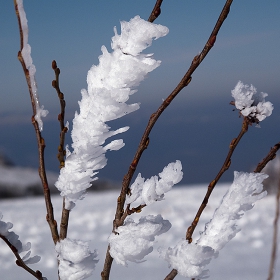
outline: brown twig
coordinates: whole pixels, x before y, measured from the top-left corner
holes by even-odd
[[[54,243],[58,241],[59,237],[58,235],[57,224],[54,218],[52,202],[51,201],[50,192],[47,180],[45,168],[44,158],[44,154],[45,142],[42,136],[39,128],[38,123],[35,119],[37,113],[36,102],[33,93],[31,83],[30,75],[22,55],[23,44],[24,38],[18,6],[16,0],[14,0],[15,9],[19,25],[20,37],[20,50],[18,53],[18,58],[22,66],[26,79],[30,95],[33,110],[32,123],[34,127],[36,135],[38,147],[39,159],[39,175],[42,183],[45,201],[47,213],[46,219],[50,227],[51,232]]]
[[[65,165],[65,158],[66,152],[64,148],[65,144],[65,134],[66,134],[68,130],[65,126],[65,120],[64,122],[65,114],[65,109],[66,103],[64,99],[64,94],[61,92],[59,84],[59,80],[60,70],[57,66],[57,64],[55,60],[53,60],[52,65],[52,69],[54,70],[55,76],[55,80],[52,81],[52,85],[55,89],[57,93],[60,102],[60,106],[61,110],[59,115],[58,116],[58,120],[60,123],[60,142],[59,144],[57,157],[60,163],[60,169],[64,167]],[[65,239],[67,236],[68,225],[70,212],[69,210],[65,208],[65,198],[63,198],[63,204],[61,217],[60,230],[60,239]]]
[[[124,207],[126,196],[129,191],[129,186],[138,164],[142,154],[149,144],[149,136],[151,131],[157,120],[163,112],[169,105],[182,89],[186,87],[190,83],[192,78],[191,76],[206,56],[213,46],[215,42],[216,38],[221,27],[229,12],[233,0],[227,0],[217,21],[215,26],[204,47],[200,54],[196,55],[193,60],[189,68],[184,76],[169,96],[168,96],[155,113],[152,114],[150,118],[139,145],[138,148],[127,173],[123,179],[121,192],[118,198],[117,203],[117,207],[115,217],[113,224],[113,231],[115,231],[116,227],[121,226],[124,220],[123,218],[124,212]],[[105,280],[109,279],[109,274],[112,262],[112,259],[110,259],[109,250],[108,246],[107,252],[107,256],[104,264],[104,268],[102,274],[102,279]],[[160,7],[162,1],[157,1],[155,7]]]
[[[192,235],[197,225],[201,215],[203,211],[207,205],[209,198],[214,188],[221,177],[226,170],[230,167],[231,161],[231,157],[236,147],[245,133],[248,131],[248,127],[250,123],[249,119],[246,117],[244,117],[241,130],[237,138],[234,138],[231,142],[229,146],[229,151],[227,156],[222,167],[217,175],[213,181],[209,184],[207,192],[199,209],[191,225],[188,229],[186,235],[186,239],[190,244],[192,241]]]
[[[269,152],[265,158],[259,163],[254,171],[256,173],[257,173],[261,172],[264,167],[266,166],[269,161],[273,160],[276,156],[277,151],[280,149],[280,142],[276,144],[275,144],[273,148],[271,148]]]
[[[164,0],[157,0],[152,12],[151,13],[150,17],[149,17],[148,21],[152,23],[161,13],[161,5],[163,1]]]
[[[6,243],[11,250],[15,256],[17,260],[16,259],[16,264],[24,269],[36,278],[40,280],[44,280],[43,279],[42,273],[39,270],[35,271],[33,270],[25,264],[18,252],[17,248],[13,245],[11,243],[6,237],[0,234],[0,238]]]
[[[274,275],[275,266],[278,244],[277,245],[278,235],[278,224],[280,213],[280,178],[278,184],[278,189],[276,197],[276,207],[274,220],[273,227],[274,227],[273,236],[272,249],[270,263],[269,271],[268,280],[272,280]]]

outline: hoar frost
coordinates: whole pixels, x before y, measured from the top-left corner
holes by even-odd
[[[127,261],[136,262],[142,261],[144,257],[153,251],[153,245],[155,240],[155,236],[161,235],[166,232],[171,228],[171,223],[167,220],[165,220],[159,215],[156,216],[150,215],[145,217],[141,217],[138,223],[134,222],[132,218],[128,218],[123,226],[119,226],[116,230],[117,234],[113,233],[109,236],[110,250],[110,254],[118,264],[127,265]]]
[[[272,114],[273,105],[270,101],[265,101],[265,97],[269,95],[263,92],[257,93],[256,88],[252,85],[244,85],[240,80],[232,91],[232,95],[235,99],[235,104],[236,108],[240,111],[243,116],[248,117],[252,120],[256,120],[257,123],[264,120],[264,119]]]
[[[137,200],[139,201],[139,204],[144,205],[144,204],[148,205],[153,203],[153,202],[162,200],[166,192],[170,191],[173,186],[181,181],[183,176],[182,167],[181,163],[178,159],[176,162],[168,164],[159,175],[160,179],[156,176],[151,177],[151,178],[146,180],[142,178],[140,172],[135,181],[131,186],[130,191],[130,195],[127,195],[126,203],[129,204]]]
[[[90,252],[88,243],[83,241],[77,240],[72,240],[68,238],[62,240],[56,244],[55,248],[58,255],[59,265],[59,276],[61,280],[80,280],[88,278],[92,274],[96,264],[99,260],[96,260],[97,254],[95,250],[93,254]]]
[[[258,200],[262,199],[266,195],[266,191],[263,191],[262,181],[269,176],[261,173],[252,173],[234,172],[234,181],[225,195],[220,205],[216,210],[211,221],[205,226],[205,230],[195,244],[194,243],[188,244],[187,240],[180,241],[176,246],[165,249],[160,248],[160,255],[168,262],[170,266],[178,271],[178,273],[186,277],[195,278],[205,278],[208,274],[208,270],[205,270],[205,266],[210,262],[213,257],[217,257],[219,252],[240,230],[236,222],[242,217],[245,212],[253,208],[253,204]]]
[[[171,228],[171,224],[168,220],[164,220],[161,215],[154,216],[150,215],[145,217],[140,218],[139,222],[137,223],[131,218],[127,218],[123,226],[119,226],[109,237],[110,249],[110,254],[118,264],[127,265],[127,261],[135,262],[139,262],[143,260],[145,256],[152,252],[156,236],[166,232]],[[138,202],[142,205],[149,205],[156,201],[160,201],[164,198],[164,194],[170,190],[173,186],[175,184],[181,181],[183,175],[181,162],[177,160],[175,163],[168,164],[159,175],[160,179],[158,179],[158,176],[154,176],[146,180],[139,174],[135,181],[132,185],[130,191],[130,195],[127,196],[126,203],[130,204],[134,202]]]
[[[31,250],[31,243],[29,242],[25,245],[24,246],[20,240],[19,241],[19,236],[12,231],[9,230],[13,227],[13,223],[7,222],[7,223],[2,220],[3,216],[1,212],[0,213],[0,235],[6,238],[9,242],[11,244],[16,248],[19,254],[23,252],[28,252],[22,257],[21,257],[25,264],[32,264],[36,263],[40,261],[41,257],[37,255],[33,257],[30,257],[31,253],[30,248]]]
[[[37,89],[37,86],[35,78],[36,69],[31,56],[31,47],[28,43],[28,27],[26,15],[23,5],[23,0],[17,0],[17,4],[21,23],[23,40],[23,48],[21,52],[25,65],[29,72],[30,81],[32,90],[33,97],[35,102],[36,110],[35,120],[39,123],[38,124],[40,131],[43,130],[43,122],[41,118],[42,117],[46,117],[49,111],[45,110],[44,111],[44,106],[40,106],[39,97]]]
[[[96,175],[98,170],[103,168],[107,162],[105,155],[107,150],[118,150],[124,146],[123,140],[115,140],[104,146],[103,145],[107,138],[120,133],[127,131],[129,127],[123,127],[114,131],[110,131],[110,127],[106,124],[107,122],[121,117],[138,109],[139,105],[126,103],[130,96],[136,92],[135,88],[144,78],[147,74],[159,66],[160,62],[153,59],[150,54],[139,54],[151,44],[153,38],[158,38],[164,36],[168,33],[168,28],[163,26],[150,23],[137,16],[127,22],[121,22],[121,34],[118,35],[115,27],[115,35],[112,39],[111,45],[113,52],[109,53],[104,45],[101,49],[103,54],[99,58],[99,66],[93,65],[89,71],[87,76],[88,90],[82,89],[82,98],[79,103],[80,109],[80,113],[76,113],[73,121],[72,142],[73,153],[67,149],[67,157],[65,162],[65,166],[61,171],[56,186],[61,191],[61,195],[66,198],[66,208],[70,209],[74,207],[76,201],[83,198],[86,189],[90,187],[90,182],[97,179]]]

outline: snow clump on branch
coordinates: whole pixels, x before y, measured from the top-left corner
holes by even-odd
[[[142,205],[146,204],[147,205],[151,204],[156,201],[159,201],[163,199],[166,192],[170,191],[173,186],[181,181],[183,177],[182,167],[181,163],[178,159],[176,162],[170,163],[163,170],[159,175],[160,179],[158,179],[158,176],[154,176],[146,180],[142,178],[140,172],[134,182],[131,186],[130,191],[130,195],[127,195],[126,203],[130,204],[138,199],[140,204]]]
[[[13,224],[9,222],[5,223],[7,222],[2,221],[3,216],[1,212],[0,213],[0,238],[5,239],[6,239],[9,244],[10,245],[14,246],[14,247],[17,251],[18,255],[19,254],[23,252],[28,252],[22,257],[21,258],[26,265],[28,264],[32,264],[37,263],[40,261],[41,257],[37,255],[33,257],[30,257],[31,253],[30,248],[31,250],[31,243],[29,242],[25,245],[24,246],[20,240],[19,241],[19,236],[12,231],[8,231],[13,227]]]
[[[161,215],[154,216],[150,215],[145,217],[140,218],[139,223],[135,223],[132,218],[127,218],[123,226],[119,226],[109,237],[110,249],[110,254],[118,264],[127,265],[127,261],[136,262],[140,262],[147,255],[153,251],[153,246],[156,236],[166,232],[171,228],[171,224],[168,220],[164,220]],[[130,195],[127,196],[126,203],[129,204],[136,201],[143,205],[149,205],[156,201],[160,201],[164,198],[164,194],[170,190],[173,186],[175,184],[181,181],[183,175],[181,162],[177,160],[175,163],[169,163],[159,175],[160,179],[156,175],[146,180],[139,174],[135,181],[132,185],[130,191]]]
[[[164,220],[161,215],[154,216],[150,214],[149,216],[143,217],[139,219],[139,223],[135,223],[132,218],[128,218],[125,222],[123,226],[119,226],[115,231],[117,233],[112,233],[109,238],[110,248],[110,254],[117,264],[121,264],[127,266],[127,261],[136,262],[140,262],[147,255],[153,251],[153,245],[155,240],[155,236],[158,236],[166,232],[171,228],[171,224],[168,220]]]
[[[235,104],[236,108],[240,111],[242,115],[249,118],[253,122],[257,123],[264,120],[264,119],[272,114],[273,106],[272,102],[267,101],[266,103],[265,98],[269,94],[263,92],[257,93],[257,89],[253,85],[249,86],[250,85],[244,85],[240,80],[232,91],[231,90],[232,95],[235,99]]]
[[[210,262],[213,257],[217,257],[220,251],[240,230],[236,222],[238,220],[242,217],[245,212],[253,208],[253,204],[258,200],[262,199],[268,193],[264,191],[262,181],[268,177],[268,175],[261,173],[248,173],[238,172],[234,171],[234,181],[225,195],[220,205],[216,210],[211,221],[205,226],[205,230],[195,244],[193,243],[189,244],[187,240],[180,241],[175,247],[166,249],[160,249],[160,255],[168,262],[170,266],[178,271],[183,276],[191,278],[205,278],[208,274],[208,270],[205,270],[205,266]]]
[[[58,255],[59,265],[59,276],[61,280],[80,280],[88,278],[92,274],[96,264],[99,261],[95,259],[97,256],[97,252],[92,253],[90,252],[88,243],[78,240],[72,240],[67,238],[56,243],[55,249]]]
[[[56,186],[61,193],[66,199],[66,208],[70,210],[74,207],[77,200],[84,197],[86,189],[90,187],[90,182],[97,179],[96,174],[108,163],[105,154],[107,150],[118,150],[124,146],[123,139],[115,140],[104,146],[103,145],[107,138],[120,133],[127,131],[130,127],[123,127],[119,129],[110,131],[110,127],[106,123],[112,120],[117,119],[140,108],[138,103],[127,104],[130,95],[134,94],[137,90],[134,89],[145,77],[150,72],[159,66],[160,62],[153,59],[151,54],[140,54],[140,52],[150,46],[153,38],[158,38],[164,36],[168,33],[168,28],[161,25],[150,23],[137,16],[127,22],[121,22],[121,34],[118,35],[115,27],[115,35],[112,39],[111,45],[113,52],[109,53],[104,45],[101,49],[103,54],[99,58],[99,66],[93,65],[89,71],[87,76],[88,90],[81,90],[82,98],[79,103],[80,109],[80,113],[76,113],[73,121],[72,140],[73,153],[67,149],[65,165],[61,170]]]

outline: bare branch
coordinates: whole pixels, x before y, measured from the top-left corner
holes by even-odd
[[[38,147],[39,159],[39,175],[41,179],[45,200],[46,205],[47,213],[46,219],[49,224],[53,240],[55,244],[58,241],[59,237],[58,235],[57,224],[54,218],[52,202],[51,201],[50,192],[47,180],[45,168],[44,158],[44,154],[45,142],[41,135],[40,129],[39,128],[38,123],[35,119],[35,116],[37,113],[36,103],[32,89],[29,71],[26,66],[25,62],[22,55],[23,43],[24,37],[21,24],[20,16],[18,8],[17,2],[18,1],[14,0],[15,9],[18,20],[19,25],[20,37],[20,42],[21,48],[18,54],[18,58],[22,66],[26,79],[30,95],[33,110],[32,123],[34,127],[36,135]]]
[[[254,171],[256,173],[257,173],[261,172],[264,167],[266,166],[269,161],[273,160],[276,156],[277,151],[280,149],[280,141],[279,143],[275,144],[273,148],[271,148],[271,149],[267,155],[258,165]]]
[[[244,118],[241,130],[237,138],[234,138],[231,142],[229,147],[229,151],[225,161],[219,172],[213,181],[209,184],[207,192],[199,209],[191,225],[188,229],[186,235],[186,241],[187,239],[190,244],[192,241],[192,235],[197,225],[201,215],[203,211],[207,205],[209,198],[214,188],[221,177],[226,170],[230,167],[231,161],[231,157],[234,151],[244,134],[248,131],[248,127],[250,123],[249,119],[245,116]]]
[[[55,80],[52,81],[52,85],[56,90],[60,102],[60,106],[61,110],[59,115],[58,116],[58,120],[60,123],[60,141],[58,149],[58,153],[57,156],[60,163],[60,169],[64,167],[65,165],[65,158],[66,152],[64,148],[65,144],[65,134],[66,134],[68,130],[65,126],[65,120],[64,122],[65,114],[65,109],[66,103],[64,99],[64,94],[61,92],[59,84],[59,80],[60,70],[57,66],[57,64],[55,60],[53,60],[52,65],[55,75]],[[60,230],[60,239],[65,239],[67,236],[68,224],[69,220],[70,210],[66,209],[65,206],[65,198],[63,198],[63,204],[61,217]]]
[[[148,21],[152,23],[161,13],[161,5],[163,1],[164,0],[157,0],[152,12],[151,13],[150,17],[149,17]]]

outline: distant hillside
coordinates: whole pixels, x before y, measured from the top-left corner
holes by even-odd
[[[0,154],[0,198],[6,198],[26,196],[42,195],[43,193],[41,182],[37,169],[33,168],[15,166],[8,158],[2,154]],[[121,185],[107,180],[98,180],[93,182],[93,186],[89,189],[95,191],[101,191],[108,190],[121,187],[119,186]],[[52,193],[58,193],[58,191],[54,185],[58,177],[58,173],[47,171],[47,176],[49,187]]]

